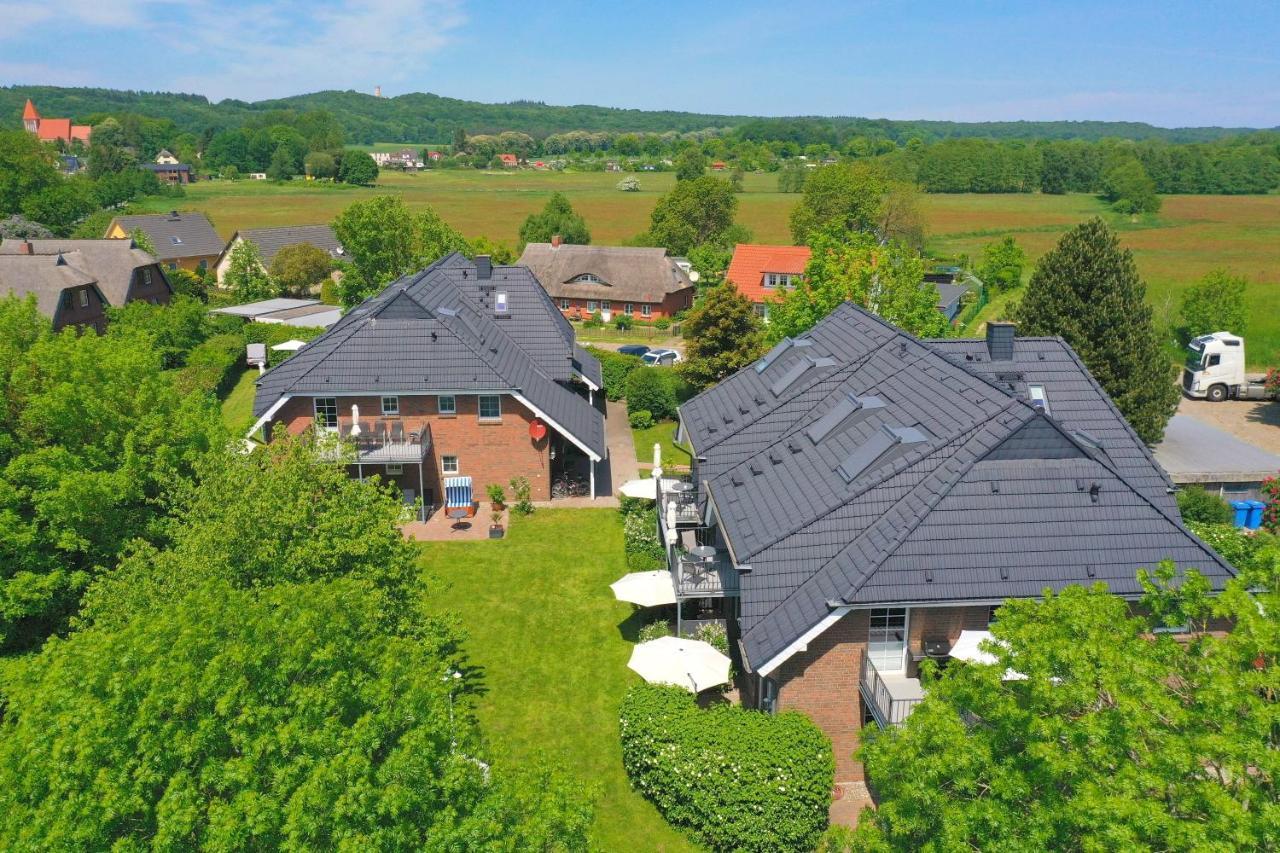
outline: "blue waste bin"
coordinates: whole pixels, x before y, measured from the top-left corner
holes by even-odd
[[[1234,513],[1233,520],[1234,525],[1238,527],[1247,527],[1249,515],[1251,507],[1251,501],[1235,500],[1229,503]]]
[[[1247,527],[1255,530],[1260,528],[1262,523],[1262,517],[1266,504],[1257,500],[1252,500],[1248,502],[1250,506],[1247,522]]]

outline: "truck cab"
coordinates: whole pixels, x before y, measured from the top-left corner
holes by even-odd
[[[1217,402],[1233,397],[1241,396],[1240,390],[1249,383],[1245,373],[1245,352],[1243,339],[1228,332],[1217,332],[1195,338],[1189,343],[1182,379],[1182,389],[1187,396]]]

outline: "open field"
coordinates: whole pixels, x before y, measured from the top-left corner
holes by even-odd
[[[622,694],[640,679],[625,666],[641,623],[631,606],[615,600],[607,585],[626,573],[621,522],[615,510],[577,509],[540,511],[514,522],[505,540],[423,544],[422,564],[443,581],[447,589],[434,596],[433,606],[459,615],[469,637],[465,645],[482,691],[476,702],[478,717],[496,755],[517,762],[542,754],[563,765],[585,785],[598,789],[593,848],[608,851],[685,851],[697,848],[665,823],[654,807],[631,789],[622,765],[617,713]]]
[[[1133,250],[1159,319],[1176,319],[1178,294],[1207,271],[1221,265],[1250,277],[1249,361],[1256,368],[1280,362],[1280,196],[1168,196],[1157,219],[1136,223],[1107,211],[1101,202],[1089,195],[927,195],[922,197],[931,253],[938,256],[977,255],[983,245],[1007,234],[1014,235],[1034,259],[1052,247],[1063,231],[1090,216],[1102,215],[1121,232],[1123,244]],[[584,216],[596,243],[616,243],[644,230],[656,199],[674,184],[673,173],[641,173],[641,192],[627,194],[613,189],[621,174],[521,172],[431,171],[416,174],[385,173],[376,188],[307,184],[298,180],[281,186],[264,182],[200,182],[190,186],[181,207],[206,211],[224,238],[239,228],[327,222],[352,201],[387,192],[400,193],[411,207],[430,205],[468,237],[484,236],[514,246],[520,223],[555,191],[563,192]],[[776,175],[747,174],[738,217],[763,242],[790,243],[787,217],[799,196],[776,192]],[[172,200],[158,199],[151,204],[158,212],[174,205]]]

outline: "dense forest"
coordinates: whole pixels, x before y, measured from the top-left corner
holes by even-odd
[[[252,103],[230,99],[215,103],[200,95],[39,86],[0,87],[0,127],[18,127],[22,104],[30,96],[45,114],[84,120],[95,114],[135,113],[148,117],[172,120],[179,130],[199,135],[207,130],[279,123],[263,114],[323,110],[332,114],[345,129],[348,143],[366,144],[378,141],[420,143],[448,141],[459,127],[474,135],[516,130],[537,137],[573,131],[656,133],[735,128],[744,140],[790,141],[800,145],[827,144],[838,148],[854,137],[882,138],[901,145],[914,138],[925,142],[952,138],[1097,140],[1107,138],[1177,142],[1205,142],[1250,131],[1246,128],[1161,128],[1137,122],[987,122],[903,121],[849,117],[764,118],[665,111],[647,111],[588,106],[556,106],[526,101],[490,105],[419,92],[386,99],[352,91],[328,91]]]

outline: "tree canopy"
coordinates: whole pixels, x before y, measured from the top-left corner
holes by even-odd
[[[329,276],[333,266],[332,260],[327,252],[309,243],[301,243],[282,247],[271,261],[270,275],[277,287],[288,293],[299,294],[307,294],[313,286],[322,282]]]
[[[227,270],[222,284],[231,291],[235,299],[240,302],[252,302],[277,297],[281,292],[281,287],[271,279],[264,266],[259,248],[252,240],[242,239],[234,244],[230,252]]]
[[[923,337],[947,335],[949,328],[947,320],[937,308],[937,295],[933,285],[923,282],[923,262],[917,253],[899,243],[880,244],[872,234],[832,230],[811,236],[812,253],[803,276],[770,303],[770,321],[766,328],[771,342],[804,333],[845,301],[851,301],[911,333]]]
[[[333,221],[334,231],[349,260],[351,271],[343,279],[340,289],[343,305],[349,307],[378,292],[387,284],[403,275],[420,269],[450,252],[468,250],[467,242],[429,207],[415,214],[410,212],[400,197],[384,195],[353,203]]]
[[[737,242],[747,242],[751,238],[746,229],[733,223],[739,202],[728,182],[715,176],[706,175],[701,177],[679,181],[671,191],[659,199],[651,215],[651,223],[645,239],[648,244],[665,247],[671,255],[685,255],[697,246],[708,244],[728,247]]]
[[[1120,248],[1116,235],[1097,217],[1068,231],[1051,251],[1042,256],[1015,314],[1021,335],[1060,335],[1071,345],[1138,434],[1148,444],[1158,443],[1181,395],[1173,379],[1174,368],[1167,357],[1131,253]]]
[[[677,181],[693,180],[704,175],[708,164],[707,159],[700,149],[695,146],[688,146],[679,152],[673,160]]]
[[[1218,268],[1209,272],[1197,283],[1183,292],[1180,307],[1182,322],[1179,333],[1185,342],[1197,336],[1222,331],[1228,331],[1240,336],[1245,336],[1248,324],[1248,313],[1245,302],[1247,279]]]
[[[590,244],[590,233],[582,216],[575,211],[566,196],[555,191],[540,212],[529,215],[522,224],[519,233],[520,249],[530,243],[549,243],[553,237],[558,235],[563,242],[571,244]]]
[[[1129,214],[1154,213],[1160,209],[1161,203],[1155,182],[1151,179],[1140,161],[1135,158],[1125,158],[1108,169],[1103,178],[1103,197],[1118,212]]]
[[[790,221],[793,240],[797,245],[807,244],[815,234],[834,229],[850,233],[857,232],[875,233],[880,217],[882,198],[888,190],[888,182],[881,169],[869,163],[827,165],[813,170],[804,181],[801,200],[792,211]]]
[[[685,360],[679,367],[682,376],[697,388],[709,387],[755,360],[763,351],[763,335],[760,322],[750,301],[731,285],[722,284],[710,288],[688,316],[684,325],[686,348]]]
[[[1021,285],[1023,273],[1027,260],[1025,252],[1012,236],[1007,236],[1001,240],[988,244],[983,248],[982,257],[976,272],[985,285],[995,291],[1012,289]]]

